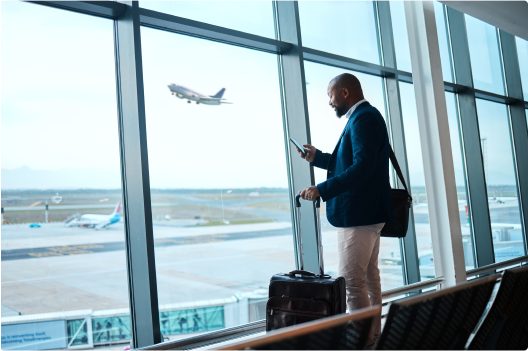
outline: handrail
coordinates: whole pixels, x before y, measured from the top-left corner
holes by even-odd
[[[437,285],[445,281],[444,277],[439,277],[424,282],[420,282],[389,290],[382,292],[382,297],[385,298],[402,295],[408,293]]]
[[[470,270],[466,272],[466,276],[469,277],[492,271],[496,271],[498,269],[507,267],[525,262],[528,262],[528,255],[527,255],[525,256],[524,256],[509,260],[485,266]]]
[[[185,350],[192,349],[218,343],[223,341],[227,341],[233,339],[258,333],[265,331],[266,325],[266,320],[260,320],[258,321],[242,325],[210,332],[191,337],[173,341],[169,341],[137,349],[138,350]]]

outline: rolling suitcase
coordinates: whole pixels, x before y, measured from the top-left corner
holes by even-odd
[[[321,234],[321,226],[319,214],[320,198],[316,199],[316,218],[317,222],[316,239],[319,250],[320,273],[316,274],[304,270],[302,244],[300,234],[300,197],[298,193],[295,199],[297,215],[297,226],[299,235],[297,237],[300,270],[295,270],[288,273],[280,273],[272,276],[269,287],[269,297],[266,308],[266,330],[269,331],[339,314],[345,313],[346,307],[345,279],[342,277],[334,278],[324,274]]]

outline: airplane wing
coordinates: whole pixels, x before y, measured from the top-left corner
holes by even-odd
[[[204,96],[201,96],[199,97],[200,101],[208,101],[213,102],[213,101],[217,102],[221,102],[219,101],[223,99],[217,98],[208,97]]]

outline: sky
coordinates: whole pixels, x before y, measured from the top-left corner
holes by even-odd
[[[27,188],[45,188],[51,186],[49,179],[55,178],[54,187],[65,177],[72,178],[67,187],[102,188],[120,188],[119,140],[117,119],[112,21],[22,2],[1,2],[2,54],[2,132],[2,189],[17,187],[28,178]],[[287,177],[277,59],[274,55],[146,28],[141,28],[151,188],[208,188],[287,187]],[[379,64],[372,2],[300,2],[302,41],[305,46]],[[271,2],[187,2],[152,2],[140,3],[151,9],[273,38],[274,32]],[[337,119],[328,105],[326,87],[329,80],[346,70],[306,62],[305,67],[312,143],[330,153],[346,121]],[[497,64],[494,60],[493,38],[487,25],[468,18],[470,36],[476,38],[470,47],[472,57],[484,56],[483,60],[472,61],[476,85],[490,81],[489,89],[495,89]],[[416,111],[412,86],[402,83],[402,108],[404,112],[412,184],[423,185],[423,169],[418,135]],[[212,106],[189,104],[170,95],[167,86],[171,83],[180,84],[210,96],[226,87],[225,97],[232,105]],[[402,2],[391,3],[399,69],[411,70]],[[366,98],[384,114],[382,78],[356,73],[364,88]],[[451,79],[443,18],[437,11],[437,21],[444,79]],[[485,120],[491,131],[500,130],[504,124],[503,113],[495,109],[479,108],[479,119]],[[528,60],[527,46],[518,45],[520,60]],[[490,161],[490,172],[503,171],[503,167]],[[332,34],[336,33],[362,33],[339,38]],[[324,181],[324,173],[316,172],[316,180]],[[523,83],[527,85],[526,72],[522,71]],[[346,21],[351,12],[354,20]]]

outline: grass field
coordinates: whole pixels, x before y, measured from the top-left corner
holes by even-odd
[[[210,225],[218,225],[226,221],[241,223],[264,223],[271,220],[260,215],[252,214],[251,210],[264,210],[289,213],[288,197],[286,189],[260,189],[258,198],[248,196],[256,189],[234,189],[229,193],[215,189],[207,190],[201,189],[163,190],[154,188],[151,192],[152,212],[152,220],[181,219],[197,218],[209,220]],[[18,190],[2,191],[2,207],[6,210],[3,215],[4,223],[12,224],[21,223],[41,223],[45,221],[45,203],[49,205],[48,222],[60,222],[72,215],[95,214],[110,215],[118,202],[122,202],[122,195],[120,190],[81,190]],[[249,206],[245,205],[240,206],[240,202],[253,201],[259,200]],[[70,206],[75,208],[63,208]],[[271,200],[261,202],[266,199]]]

